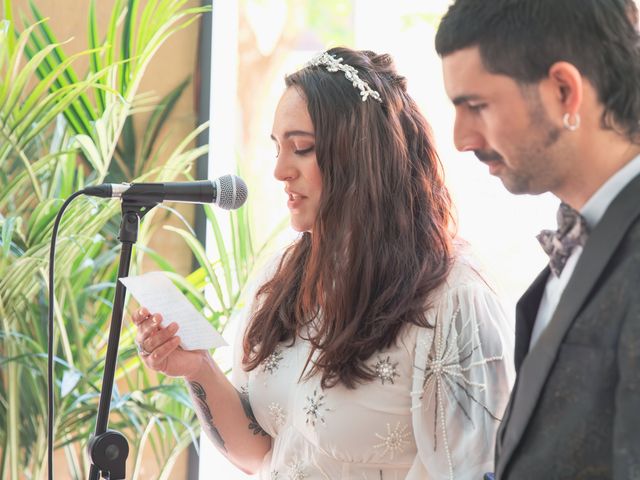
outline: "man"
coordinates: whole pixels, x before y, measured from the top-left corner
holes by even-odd
[[[436,39],[436,49],[442,58],[445,86],[456,110],[454,141],[460,151],[472,151],[513,194],[552,192],[561,200],[558,232],[544,232],[538,237],[552,260],[520,300],[517,307],[515,360],[518,377],[496,441],[496,476],[499,480],[558,479],[640,479],[640,43],[625,0],[456,0],[442,20]]]

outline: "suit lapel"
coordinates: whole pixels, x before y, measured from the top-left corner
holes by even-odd
[[[537,314],[538,306],[542,297],[550,270],[547,266],[537,277],[525,293],[521,297],[516,306],[516,323],[514,360],[516,372],[518,372],[523,360],[528,352],[531,335]],[[499,458],[502,451],[504,436],[512,409],[514,394],[518,387],[519,376],[513,387],[511,397],[504,412],[500,426],[497,433],[496,442],[496,454]]]
[[[528,352],[532,333],[540,302],[545,289],[546,283],[551,270],[547,266],[538,276],[518,302],[516,306],[516,331],[514,359],[516,371],[519,371],[523,361]]]
[[[512,394],[508,423],[505,427],[501,447],[501,453],[496,469],[499,479],[503,475],[510,458],[520,441],[537,403],[544,385],[555,361],[559,347],[571,325],[589,296],[592,289],[631,225],[640,214],[640,176],[636,176],[613,201],[603,217],[592,233],[587,243],[549,324],[534,347],[523,360],[518,371],[518,387]]]

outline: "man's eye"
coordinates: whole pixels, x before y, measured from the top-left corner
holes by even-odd
[[[486,107],[486,104],[469,104],[468,107],[469,110],[476,113],[480,111]]]

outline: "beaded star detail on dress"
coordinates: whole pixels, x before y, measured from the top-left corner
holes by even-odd
[[[280,405],[280,404],[276,402],[272,402],[269,406],[269,412],[275,424],[279,426],[283,426],[286,422],[286,414],[284,410]]]
[[[324,407],[324,400],[325,396],[314,389],[312,396],[307,396],[307,404],[304,408],[306,416],[306,424],[311,425],[315,427],[317,422],[325,424],[325,420],[323,414],[322,416],[323,411],[330,411]]]
[[[390,453],[390,457],[392,460],[397,453],[402,453],[409,442],[408,439],[411,435],[407,431],[407,425],[401,426],[399,421],[392,431],[390,424],[387,424],[387,435],[385,436],[376,433],[375,436],[383,441],[373,447],[376,449],[384,449],[382,453],[383,457]]]
[[[394,383],[394,378],[399,376],[396,370],[398,362],[392,363],[390,360],[390,356],[387,356],[387,358],[383,359],[379,357],[374,369],[376,375],[381,381],[383,385],[387,382]]]
[[[438,425],[434,430],[434,449],[439,449],[437,439],[441,438],[448,463],[449,471],[449,479],[453,479],[453,465],[446,426],[446,415],[445,409],[449,406],[457,409],[473,425],[473,420],[469,412],[473,405],[478,405],[492,420],[499,421],[499,417],[484,404],[479,394],[488,387],[484,384],[471,381],[471,372],[478,368],[493,362],[503,361],[503,355],[485,357],[481,352],[478,345],[474,345],[471,340],[461,344],[458,341],[455,324],[460,318],[460,307],[453,314],[446,334],[442,322],[436,323],[433,341],[424,372],[423,391],[419,398],[425,403],[434,406],[435,415],[434,422]],[[471,320],[462,320],[460,331],[477,330],[477,324],[472,324]],[[430,392],[429,397],[424,397],[424,391]],[[422,347],[429,348],[428,344]]]
[[[332,72],[343,71],[344,75],[352,84],[356,88],[360,90],[361,100],[364,102],[370,97],[381,103],[383,102],[379,93],[371,88],[368,83],[367,83],[360,78],[357,70],[353,66],[343,63],[343,58],[338,58],[326,52],[323,52],[309,61],[306,66],[325,66],[327,71]]]
[[[289,480],[303,480],[308,477],[308,476],[301,461],[299,460],[295,460],[289,464]]]
[[[268,372],[272,375],[279,367],[279,365],[283,358],[282,354],[280,350],[276,349],[265,359],[262,365],[263,372]]]

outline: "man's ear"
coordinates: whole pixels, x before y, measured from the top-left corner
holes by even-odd
[[[583,78],[579,71],[573,64],[563,61],[555,63],[550,67],[546,84],[552,89],[553,95],[558,103],[558,108],[571,115],[577,114],[583,100]]]

